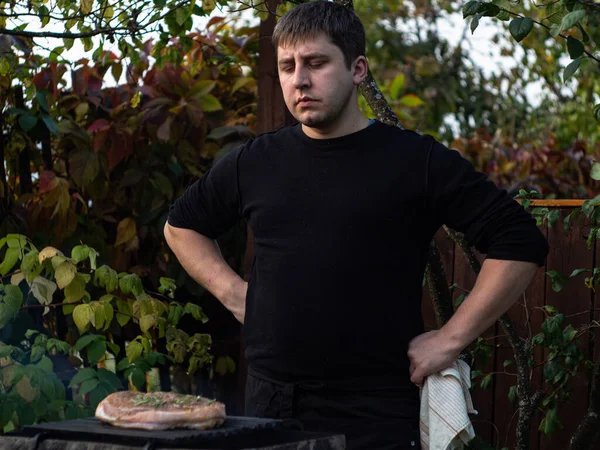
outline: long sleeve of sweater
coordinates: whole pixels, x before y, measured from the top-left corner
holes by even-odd
[[[467,242],[490,259],[510,260],[534,262],[542,266],[548,253],[548,242],[529,213],[524,210],[516,201],[508,196],[505,190],[500,189],[482,173],[475,171],[471,163],[462,157],[459,152],[447,148],[439,143],[432,141],[428,156],[427,187],[430,212],[439,224],[444,224],[453,229],[463,233]]]

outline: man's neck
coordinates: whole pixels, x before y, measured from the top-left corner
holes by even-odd
[[[303,132],[309,137],[315,139],[330,139],[345,136],[359,131],[369,126],[369,119],[364,116],[359,110],[357,113],[338,121],[327,128],[314,128],[302,125]]]

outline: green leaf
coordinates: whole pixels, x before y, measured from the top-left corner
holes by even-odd
[[[89,247],[88,247],[84,245],[77,245],[72,249],[71,254],[71,258],[77,263],[81,262],[85,260],[89,257]]]
[[[191,10],[186,4],[185,6],[181,6],[177,9],[175,13],[176,21],[178,25],[182,26],[190,15],[191,15]]]
[[[503,21],[507,21],[511,20],[511,16],[508,11],[502,10],[497,14],[496,19]]]
[[[203,323],[207,323],[209,319],[203,311],[201,307],[193,303],[188,302],[185,306],[185,311],[189,312],[193,317],[194,319],[199,320]]]
[[[116,344],[112,342],[107,342],[107,345],[108,347],[115,356],[119,356],[118,355],[120,352],[120,347]]]
[[[401,91],[404,87],[405,83],[405,74],[401,73],[395,77],[391,84],[390,89],[390,93],[391,97],[393,100],[397,100]]]
[[[1,347],[0,348],[0,358],[4,358],[9,357],[12,355],[14,348],[14,347],[9,345],[5,345]]]
[[[131,372],[131,380],[133,384],[136,388],[140,390],[143,389],[145,382],[145,375],[143,371],[141,369],[137,368],[133,368]]]
[[[224,376],[230,373],[232,374],[235,373],[236,365],[234,361],[231,357],[227,356],[222,356],[217,359],[215,366],[215,372],[222,376]]]
[[[531,31],[533,28],[534,23],[533,20],[527,17],[522,18],[516,18],[511,21],[509,25],[509,30],[514,39],[518,42],[522,41]]]
[[[143,347],[141,343],[137,341],[132,341],[127,345],[126,350],[126,355],[128,359],[129,362],[131,363],[141,357],[143,351]]]
[[[544,434],[548,435],[557,429],[564,428],[558,419],[557,414],[557,408],[552,408],[547,411],[545,416],[541,422],[539,428]]]
[[[491,3],[483,2],[485,3],[481,3],[481,4],[477,10],[477,13],[485,17],[494,17],[500,13],[501,9],[496,5],[492,3]]]
[[[53,365],[52,360],[46,356],[42,356],[41,360],[35,365],[38,367],[48,371],[51,372],[53,371]]]
[[[463,16],[463,18],[473,15],[477,13],[480,6],[481,6],[481,2],[479,1],[468,1],[464,6],[462,10]]]
[[[567,30],[574,26],[584,18],[586,14],[586,10],[576,10],[578,11],[573,11],[565,15],[562,20],[560,25],[558,27],[551,30],[551,34],[555,37],[559,35],[563,31]]]
[[[76,345],[75,346],[76,350],[80,352],[89,345],[93,342],[100,339],[105,339],[105,337],[100,335],[93,334],[89,334],[83,336],[76,341]]]
[[[92,9],[94,1],[95,0],[81,0],[80,7],[81,12],[86,15],[90,13]]]
[[[475,14],[477,15],[474,15],[471,21],[470,26],[471,33],[474,34],[474,32],[477,28],[479,25],[479,23],[481,16],[480,14]]]
[[[102,368],[98,370],[98,379],[101,381],[106,382],[110,385],[116,390],[119,390],[123,388],[122,384],[120,380],[115,373]]]
[[[5,253],[4,261],[0,265],[0,273],[3,277],[10,272],[13,268],[19,259],[20,253],[21,253],[20,249],[16,248],[8,248]]]
[[[29,339],[34,336],[38,334],[39,334],[39,332],[38,330],[28,329],[25,334],[25,338],[28,339]]]
[[[105,303],[103,304],[104,310],[105,323],[104,330],[107,330],[110,326],[112,322],[114,315],[114,310],[113,306],[109,303]]]
[[[79,370],[71,380],[68,387],[74,387],[86,380],[97,377],[97,372],[92,368],[84,368]]]
[[[32,250],[27,253],[24,256],[22,260],[21,266],[21,270],[26,273],[30,272],[35,266],[38,261],[38,257],[39,253],[37,250]]]
[[[571,278],[576,276],[582,273],[588,272],[592,272],[591,271],[590,269],[575,269],[571,274],[570,276]]]
[[[105,265],[104,265],[99,268],[95,270],[94,279],[96,284],[102,287],[106,288],[107,293],[113,292],[117,287],[119,282],[117,272]]]
[[[35,98],[35,99],[42,109],[44,111],[47,113],[49,112],[47,96],[47,91],[41,91],[36,93]],[[46,14],[48,14],[48,9],[44,6],[43,5],[40,9],[41,12],[42,8],[46,8]]]
[[[40,346],[33,346],[31,351],[30,358],[30,362],[33,363],[37,362],[41,357],[45,355],[45,348]]]
[[[87,351],[88,360],[90,365],[94,365],[104,357],[106,350],[106,342],[102,340],[96,340],[89,345]]]
[[[547,274],[550,278],[552,281],[552,287],[555,292],[560,292],[564,286],[564,284],[568,281],[568,277],[565,276],[555,270],[551,270],[547,272]]]
[[[14,315],[7,306],[0,302],[0,330],[2,329],[13,319]]]
[[[81,334],[83,334],[87,329],[94,315],[94,312],[89,304],[82,304],[76,306],[73,311],[73,319]]]
[[[75,265],[68,261],[65,261],[57,266],[55,273],[55,277],[57,284],[60,289],[63,289],[67,286],[74,280],[77,273],[77,269]]]
[[[166,295],[170,298],[174,298],[174,292],[176,288],[175,280],[170,278],[162,277],[159,280],[160,284],[159,291],[161,294]]]
[[[80,187],[84,187],[90,185],[94,181],[100,170],[100,165],[97,153],[90,150],[84,150],[73,153],[69,158],[69,172],[76,184]]]
[[[48,115],[46,114],[42,114],[41,116],[42,120],[50,132],[56,136],[56,137],[60,137],[60,132],[56,124],[52,118]]]
[[[420,106],[424,104],[423,100],[418,97],[417,95],[411,94],[407,94],[400,98],[400,102],[404,105],[408,107],[416,107]]]
[[[566,83],[575,73],[579,68],[583,59],[579,58],[573,61],[564,69],[563,80]]]
[[[78,272],[70,284],[64,289],[65,299],[68,303],[73,303],[77,302],[83,298],[86,292],[86,283],[85,278],[80,274]]]
[[[149,314],[142,317],[141,317],[139,322],[141,331],[145,333],[157,323],[158,316],[155,314]]]
[[[204,96],[208,94],[213,90],[216,85],[216,81],[210,80],[200,80],[193,85],[189,92],[189,96],[193,98],[198,101]]]
[[[5,285],[4,290],[4,302],[5,304],[13,314],[16,314],[22,306],[23,298],[23,294],[21,290],[18,286],[10,285]]]
[[[31,130],[36,126],[38,119],[34,116],[28,113],[27,113],[20,115],[18,119],[19,126],[26,132],[30,131]]]
[[[134,274],[129,274],[121,278],[119,282],[120,289],[125,295],[132,293],[136,296],[142,295],[143,291],[143,286],[141,280],[138,275]]]
[[[127,358],[124,358],[117,364],[116,369],[118,372],[123,371],[129,367],[130,365],[130,364]]]
[[[117,298],[117,306],[119,313],[115,316],[117,317],[117,321],[122,327],[130,321],[133,312],[130,304],[126,301]]]
[[[600,122],[600,104],[598,104],[594,106],[593,111],[593,115],[596,121]]]
[[[96,301],[90,302],[90,306],[94,314],[91,321],[92,325],[98,330],[101,330],[104,326],[105,322],[104,305]]]
[[[90,266],[92,270],[96,270],[96,260],[98,255],[99,255],[97,251],[95,249],[91,248],[89,250],[89,254]]]
[[[517,398],[517,386],[511,386],[509,390],[508,396],[509,400],[512,405],[515,405]]]
[[[154,171],[152,176],[151,181],[156,188],[158,189],[160,193],[164,195],[169,202],[172,200],[174,194],[172,185],[168,177],[158,171]]]
[[[179,322],[185,311],[183,307],[178,303],[172,301],[169,305],[168,315],[167,319],[168,323],[174,326],[177,326]]]
[[[583,43],[577,39],[571,36],[567,36],[567,48],[571,59],[576,59],[582,56],[585,51],[585,47]]]
[[[218,111],[223,109],[221,104],[217,98],[210,94],[206,94],[198,99],[198,102],[203,110],[207,112],[211,112]]]
[[[487,389],[492,379],[492,374],[487,374],[489,375],[484,376],[481,381],[481,388],[483,389]]]
[[[81,383],[81,385],[79,389],[79,393],[80,395],[84,395],[90,392],[98,386],[99,382],[100,381],[96,378],[91,378]]]

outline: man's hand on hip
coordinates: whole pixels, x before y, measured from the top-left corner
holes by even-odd
[[[451,366],[454,361],[459,357],[460,351],[450,345],[449,340],[442,339],[442,335],[436,330],[419,335],[409,342],[408,355],[410,363],[410,368],[411,382],[421,387],[425,377]]]

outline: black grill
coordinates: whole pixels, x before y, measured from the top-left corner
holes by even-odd
[[[38,442],[50,438],[69,441],[106,442],[142,447],[148,449],[155,447],[213,449],[241,449],[318,439],[333,436],[329,434],[303,432],[297,422],[245,417],[229,416],[221,427],[209,430],[172,429],[168,430],[145,430],[115,427],[93,418],[89,418],[27,426],[18,434],[26,436],[35,437]]]

